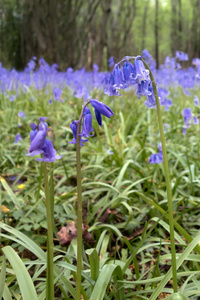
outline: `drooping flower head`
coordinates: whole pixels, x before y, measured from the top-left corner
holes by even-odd
[[[87,106],[84,108],[83,115],[83,128],[81,133],[80,136],[83,137],[87,138],[93,135],[90,135],[90,132],[95,130],[92,127],[92,115],[89,108]]]
[[[199,104],[199,99],[197,95],[195,95],[194,98],[194,102],[195,106],[198,106]]]
[[[38,127],[35,123],[31,123],[30,126],[33,129],[30,133],[30,139],[31,145],[30,143],[29,153],[25,154],[28,156],[33,156],[41,154],[44,156],[40,159],[36,159],[40,161],[51,162],[56,161],[54,160],[59,159],[63,156],[57,156],[56,154],[56,150],[54,149],[52,144],[50,140],[46,139],[48,127],[47,123],[45,121],[48,119],[45,117],[41,117],[39,120],[40,122]]]
[[[25,113],[22,111],[21,110],[18,114],[19,117],[24,118],[25,118]]]
[[[157,153],[151,154],[150,158],[149,158],[148,162],[152,164],[157,164],[163,162],[163,158],[162,145],[160,142],[158,145],[159,152]]]
[[[22,138],[20,134],[21,133],[17,133],[15,137],[15,139],[14,143],[17,144],[21,139],[22,141]]]
[[[114,65],[115,63],[114,57],[112,56],[108,59],[109,67],[110,67]]]
[[[95,113],[96,119],[99,125],[102,126],[102,115],[103,115],[109,118],[114,115],[111,109],[105,104],[95,99],[90,99],[84,106],[83,108],[81,120],[82,118],[83,120],[82,132],[78,135],[80,135],[80,145],[84,147],[83,143],[88,141],[88,137],[93,136],[89,134],[93,131],[92,122],[92,115],[89,108],[86,106],[90,103],[93,107],[95,109]],[[68,143],[75,144],[76,144],[77,140],[77,130],[79,121],[75,120],[70,124],[70,128],[72,131],[73,135],[73,139]],[[87,139],[83,139],[83,138],[87,138]]]
[[[90,102],[92,106],[93,106],[95,110],[95,115],[98,123],[102,128],[102,116],[100,115],[103,115],[109,118],[114,115],[114,114],[110,108],[105,104],[94,99],[91,99]]]
[[[183,112],[182,113],[182,114],[184,118],[184,124],[186,125],[183,125],[183,134],[186,134],[186,129],[191,127],[189,126],[193,124],[195,125],[200,123],[199,122],[198,118],[194,117],[196,116],[193,116],[191,109],[192,108],[184,108]]]
[[[77,130],[78,120],[73,121],[70,125],[70,129],[71,129],[73,134],[73,138],[72,141],[68,142],[71,144],[76,144],[77,140],[76,141],[77,137]],[[80,145],[83,146],[84,146],[83,143],[89,141],[81,138],[80,139]]]

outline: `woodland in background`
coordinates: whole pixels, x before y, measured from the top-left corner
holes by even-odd
[[[1,0],[0,5],[0,60],[5,67],[13,67],[20,70],[24,68],[32,56],[43,57],[49,64],[58,63],[62,70],[68,67],[79,68],[84,66],[91,70],[93,63],[97,63],[102,71],[108,68],[108,58],[113,55],[116,61],[126,55],[139,55],[145,47],[157,61],[157,67],[162,63],[167,55],[174,55],[176,50],[187,52],[190,58],[200,57],[200,0],[78,0]]]

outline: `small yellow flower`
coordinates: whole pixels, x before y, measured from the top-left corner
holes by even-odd
[[[4,205],[1,205],[1,210],[3,213],[7,213],[11,210],[9,209]]]
[[[24,190],[25,185],[24,184],[20,184],[19,186],[18,184],[18,188],[22,190],[23,188]]]

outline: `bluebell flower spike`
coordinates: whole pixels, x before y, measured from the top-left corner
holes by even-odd
[[[101,115],[103,115],[107,117],[108,118],[109,118],[114,115],[114,114],[110,108],[105,104],[94,99],[91,99],[90,102],[92,106],[93,106],[95,110],[95,115],[98,123],[102,128],[102,119]]]
[[[45,122],[47,119],[46,117],[42,117],[38,120],[40,120],[39,126],[38,127],[35,123],[31,123],[30,126],[33,129],[30,133],[30,139],[31,145],[30,143],[29,153],[25,154],[28,156],[34,156],[42,154],[44,156],[41,158],[36,158],[36,160],[40,161],[49,162],[53,162],[57,159],[59,159],[63,156],[60,156],[56,155],[56,151],[53,147],[52,143],[50,140],[46,139],[48,127],[47,123]]]

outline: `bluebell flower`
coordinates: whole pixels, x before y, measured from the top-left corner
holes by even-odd
[[[114,115],[114,114],[110,108],[106,105],[104,103],[100,102],[97,100],[91,99],[90,102],[92,106],[93,106],[95,110],[95,115],[98,123],[102,128],[102,116],[100,115],[103,115],[109,118]]]
[[[163,162],[163,155],[159,153],[154,153],[156,154],[151,154],[151,155],[148,162],[152,164],[157,164]]]
[[[25,113],[22,111],[21,110],[18,114],[19,117],[24,118],[25,118]]]
[[[123,74],[121,69],[120,69],[118,64],[116,64],[113,70],[111,75],[113,76],[111,77],[113,81],[112,83],[114,84],[112,85],[118,89],[124,88],[123,87]]]
[[[20,134],[21,133],[17,133],[15,137],[15,139],[14,143],[17,144],[21,139],[22,141],[22,138]]]
[[[151,96],[152,93],[153,92],[149,90],[149,85],[148,81],[143,81],[142,79],[141,83],[138,83],[137,85],[137,89],[135,93],[135,94],[138,98],[139,100],[141,96]]]
[[[195,95],[194,98],[194,102],[195,106],[198,106],[199,104],[199,100],[198,96]]]
[[[56,156],[56,151],[53,147],[52,142],[50,140],[46,139],[45,141],[45,145],[43,149],[43,158],[36,158],[37,161],[52,162],[53,162],[57,159],[59,159],[63,157],[63,155],[58,156],[57,154]]]
[[[84,108],[83,117],[83,126],[82,131],[80,135],[82,137],[88,138],[89,137],[93,135],[90,135],[90,132],[95,130],[92,127],[92,115],[89,108],[87,106]]]
[[[36,160],[40,161],[49,162],[53,162],[57,159],[59,159],[63,156],[60,156],[56,155],[56,151],[53,147],[52,143],[50,140],[46,139],[48,127],[47,123],[45,122],[47,118],[45,117],[41,117],[39,127],[34,123],[31,123],[30,125],[32,129],[30,133],[30,139],[31,143],[28,154],[25,155],[29,156],[33,156],[41,154],[44,156],[41,158],[36,158]]]
[[[32,131],[30,133],[30,140],[32,143],[32,141],[36,135],[38,131],[37,129],[37,125],[35,123],[31,123],[30,126],[32,129]]]
[[[53,99],[49,99],[49,104],[51,105],[53,101],[51,100]]]
[[[115,63],[114,57],[112,56],[108,59],[109,67],[110,67],[114,65]]]
[[[181,51],[176,51],[175,55],[177,56],[175,57],[179,59],[179,61],[188,61],[188,54]]]
[[[185,136],[186,132],[187,126],[184,125],[183,128],[183,133]]]
[[[194,116],[193,117],[193,124],[198,125],[199,123],[199,119]]]
[[[108,95],[109,96],[121,96],[121,94],[119,94],[117,87],[115,85],[114,76],[112,72],[109,79],[109,81],[106,77],[105,79],[106,85],[106,89],[105,87],[104,93]]]
[[[199,124],[199,122],[198,118],[194,117],[196,116],[193,116],[191,109],[192,108],[184,108],[182,115],[183,115],[184,119],[185,126],[184,124],[183,129],[183,134],[186,134],[186,129],[191,127],[189,126],[193,124],[196,124],[194,125]]]
[[[45,145],[45,143],[47,132],[48,127],[46,122],[44,121],[48,118],[42,117],[40,118],[40,122],[38,130],[33,139],[32,138],[31,134],[30,136],[31,142],[29,150],[29,154],[27,154],[25,155],[34,156],[40,154],[44,152],[43,149]]]
[[[94,72],[98,72],[99,70],[99,66],[98,65],[94,63],[93,66],[93,70]]]
[[[144,81],[148,80],[146,81],[150,82],[149,71],[150,70],[145,69],[144,63],[142,62],[141,57],[142,56],[137,56],[135,59],[134,66],[134,70],[135,70],[134,74],[131,74],[132,79],[135,79],[136,81],[136,83],[140,83],[143,80]]]
[[[124,79],[127,84],[130,84],[131,82],[131,80],[130,75],[135,73],[134,66],[127,60],[126,60],[123,65],[123,73]]]
[[[62,90],[56,87],[54,87],[53,90],[54,97],[56,101],[60,101],[62,99],[61,96],[62,94]]]
[[[12,102],[15,100],[16,96],[12,95],[11,95],[9,99],[11,103]]]
[[[148,108],[152,108],[156,106],[156,101],[154,92],[153,88],[151,84],[149,84],[148,87],[148,92],[149,92],[147,96],[147,100],[145,102],[145,106],[146,104]]]
[[[76,144],[77,133],[77,129],[78,121],[77,120],[73,121],[70,125],[71,131],[72,129],[73,137],[72,141],[71,141],[68,143],[75,144]],[[88,139],[85,140],[85,139],[80,138],[80,145],[83,146],[84,146],[83,143],[88,141]]]
[[[165,98],[165,99],[161,101],[161,105],[165,107],[165,111],[169,111],[169,106],[173,106],[172,100],[170,99]]]
[[[159,152],[154,154],[151,154],[150,158],[149,158],[148,162],[152,164],[155,164],[163,162],[163,158],[162,145],[160,142],[158,145],[158,148]]]
[[[182,113],[182,114],[184,118],[184,123],[187,124],[189,123],[192,117],[192,113],[191,108],[184,108],[183,112]]]

